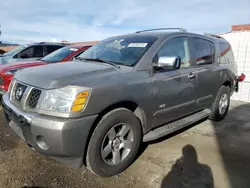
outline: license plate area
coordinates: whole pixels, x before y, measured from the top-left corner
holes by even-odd
[[[10,121],[9,124],[9,125],[16,133],[16,134],[24,140],[25,140],[23,133],[23,132],[20,126],[17,125],[14,121]]]
[[[30,125],[25,117],[22,116],[16,113],[11,109],[5,105],[3,104],[2,106],[6,120],[7,120],[10,127],[15,131],[17,135],[27,142],[27,143],[32,144],[31,138]]]

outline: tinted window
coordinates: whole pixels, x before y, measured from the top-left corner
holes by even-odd
[[[102,41],[93,46],[80,55],[79,57],[87,59],[96,59],[96,58],[108,61],[112,61],[114,63],[122,65],[130,66],[134,66],[143,55],[155,41],[157,37],[151,36],[128,35],[126,36],[122,36],[110,38]]]
[[[181,60],[181,67],[188,67],[191,65],[191,61],[190,57],[188,41],[187,37],[179,37],[168,40],[157,53],[153,60],[153,62],[157,62],[159,57],[165,56],[169,57],[178,56]]]
[[[50,46],[46,46],[46,54],[44,55],[47,55],[63,47],[64,46],[58,46],[48,45]]]
[[[43,57],[43,46],[35,46],[34,49],[33,57]]]
[[[26,49],[21,52],[20,51],[19,57],[24,58],[28,58],[39,57],[43,57],[43,46],[33,46],[31,47],[30,47]]]
[[[220,49],[221,61],[221,63],[225,64],[226,63],[234,63],[235,59],[234,61],[234,57],[230,44],[228,43],[221,43],[220,41],[219,45]]]
[[[198,38],[194,38],[193,41],[194,55],[196,63],[197,64],[209,64],[213,63],[214,59],[214,44],[211,42],[207,40]]]
[[[76,48],[67,47],[63,47],[63,48],[57,50],[51,53],[43,58],[41,59],[47,62],[58,62],[75,52],[79,50]]]

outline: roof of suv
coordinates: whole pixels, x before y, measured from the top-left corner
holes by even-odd
[[[188,32],[184,29],[180,28],[161,28],[159,29],[152,29],[148,30],[138,31],[134,33],[123,35],[121,36],[132,36],[136,35],[145,36],[150,36],[158,38],[163,37],[163,38],[169,35],[184,34],[203,37],[206,37],[215,41],[226,42],[227,42],[224,38],[218,35],[208,33],[204,33],[204,35],[200,34],[199,34]],[[171,31],[173,29],[179,29],[179,31]],[[170,29],[170,31],[164,31],[166,29]]]

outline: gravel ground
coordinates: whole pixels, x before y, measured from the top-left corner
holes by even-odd
[[[131,187],[140,188],[146,187],[175,188],[232,188],[250,188],[250,179],[248,174],[250,170],[250,104],[237,102],[233,101],[227,118],[221,122],[213,122],[206,120],[179,132],[151,143],[142,145],[141,152],[136,161],[123,173],[118,176],[107,178],[103,178],[97,177],[88,172],[85,168],[78,169],[74,169],[58,163],[52,159],[37,153],[26,146],[24,142],[15,135],[5,122],[1,112],[0,119],[0,188],[18,188],[35,186],[45,188],[89,187],[94,188],[111,187],[127,188]]]

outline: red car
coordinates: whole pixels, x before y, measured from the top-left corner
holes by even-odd
[[[72,61],[74,57],[77,57],[91,46],[74,45],[70,45],[59,49],[40,59],[35,61],[25,62],[16,62],[10,63],[3,65],[0,66],[0,95],[8,91],[8,88],[11,81],[15,73],[16,72],[21,69],[36,66],[44,65],[52,63],[63,62]]]

